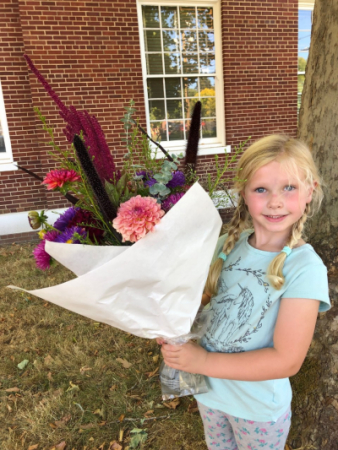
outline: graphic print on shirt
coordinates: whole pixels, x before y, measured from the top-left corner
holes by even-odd
[[[240,267],[240,256],[235,263],[229,265],[222,269],[222,272],[229,272],[236,271],[245,272],[248,278],[246,286],[235,282],[230,291],[222,275],[219,284],[218,294],[213,298],[211,306],[213,314],[205,335],[202,340],[202,345],[211,350],[232,353],[245,351],[243,344],[250,341],[252,333],[257,333],[262,326],[265,314],[271,304],[269,290],[269,284],[262,279],[265,274],[261,269],[257,270]],[[267,299],[263,305],[258,322],[253,325],[250,321],[255,302],[253,294],[249,287],[252,282],[257,282],[262,288],[267,295]]]

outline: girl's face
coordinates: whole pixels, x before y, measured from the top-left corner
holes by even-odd
[[[273,233],[277,233],[280,239],[288,239],[293,224],[298,221],[303,214],[307,203],[311,202],[312,196],[313,188],[304,183],[300,183],[299,179],[289,174],[280,162],[274,161],[263,166],[256,171],[246,185],[242,194],[252,219],[255,231],[269,234]]]

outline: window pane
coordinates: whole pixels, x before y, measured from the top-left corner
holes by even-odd
[[[165,73],[168,74],[177,74],[181,72],[181,68],[180,55],[179,53],[165,53],[164,55],[165,69]]]
[[[164,51],[174,51],[178,52],[179,50],[179,44],[178,35],[176,31],[163,31],[163,47]]]
[[[159,28],[160,26],[159,15],[159,11],[157,6],[142,6],[143,20],[143,27],[146,28]]]
[[[146,54],[147,72],[149,74],[163,74],[162,58],[162,54]]]
[[[193,110],[195,105],[199,99],[197,98],[188,98],[190,99],[185,99],[184,102],[185,118],[187,118],[187,119],[191,118]]]
[[[183,72],[186,73],[198,73],[198,55],[196,54],[182,54],[183,62]]]
[[[204,54],[200,54],[200,72],[203,73],[215,73],[215,55],[212,53],[202,53]]]
[[[160,31],[154,30],[148,30],[146,31],[145,32],[145,50],[150,52],[157,51],[161,51],[161,44]]]
[[[150,120],[164,120],[165,118],[165,109],[164,100],[150,100],[149,103],[149,108]]]
[[[203,138],[209,138],[216,137],[216,119],[205,119],[201,121],[202,135]]]
[[[152,122],[150,123],[151,131],[151,138],[156,141],[167,141],[166,124],[165,120],[161,122]]]
[[[162,28],[178,28],[177,12],[177,8],[175,7],[164,7],[164,6],[160,8],[162,9],[161,10]]]
[[[201,77],[200,80],[200,84],[201,94],[202,96],[202,91],[205,89],[213,89],[213,94],[210,95],[215,95],[215,77]],[[203,94],[203,96],[209,95],[207,94]]]
[[[178,121],[174,122],[170,121],[169,123],[168,121],[169,137],[169,141],[179,140],[183,140],[184,138],[184,128],[183,121]]]
[[[198,95],[198,81],[197,77],[188,77],[183,79],[183,93],[184,97],[193,97],[197,95]]]
[[[191,29],[192,28],[196,28],[196,12],[195,7],[180,7],[180,24],[181,28],[187,28]]]
[[[201,110],[201,117],[215,117],[216,115],[215,101],[215,97],[210,97],[208,98],[201,98],[202,109]]]
[[[180,97],[182,96],[181,87],[181,78],[167,78],[165,79],[166,89],[166,96],[167,98],[174,97]]]
[[[182,51],[185,52],[194,52],[198,51],[197,42],[197,35],[195,31],[186,31],[186,30],[181,32],[181,39]]]
[[[170,119],[181,119],[183,115],[182,110],[182,101],[180,100],[167,100],[167,117]]]
[[[0,153],[2,153],[6,152],[5,144],[4,139],[2,127],[1,122],[1,118],[0,121]]]
[[[199,46],[201,51],[214,51],[214,32],[199,32]]]
[[[197,9],[198,23],[198,27],[204,29],[209,28],[213,29],[214,26],[213,21],[213,9],[211,8],[207,8],[199,7]]]
[[[149,98],[164,98],[163,82],[163,78],[151,78],[147,80],[148,99]]]

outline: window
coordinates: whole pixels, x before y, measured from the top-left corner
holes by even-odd
[[[222,146],[222,153],[225,144],[224,125],[223,76],[222,69],[220,11],[219,1],[211,1],[204,3],[171,1],[170,3],[140,0],[138,6],[142,56],[142,64],[145,94],[148,132],[154,140],[160,141],[171,152],[180,153],[185,147],[185,143],[188,137],[193,108],[198,100],[202,103],[201,119],[200,154],[217,154]]]
[[[298,32],[298,90],[297,107],[299,112],[301,102],[301,97],[303,89],[305,78],[305,70],[309,52],[311,36],[312,17],[314,4],[314,0],[311,2],[299,2],[299,9]]]
[[[0,80],[0,171],[12,170],[16,170],[18,168],[13,164],[12,152],[9,135],[6,116],[5,108],[2,91],[1,82]]]

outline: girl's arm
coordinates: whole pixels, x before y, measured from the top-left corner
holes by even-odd
[[[304,360],[310,345],[313,335],[319,307],[319,300],[292,298],[294,299],[282,299],[277,319],[274,335],[274,347],[239,353],[214,353],[208,352],[196,344],[190,342],[181,346],[176,346],[165,344],[161,347],[165,363],[171,367],[188,372],[197,373],[216,378],[249,381],[259,381],[273,379],[284,378],[297,374]]]

